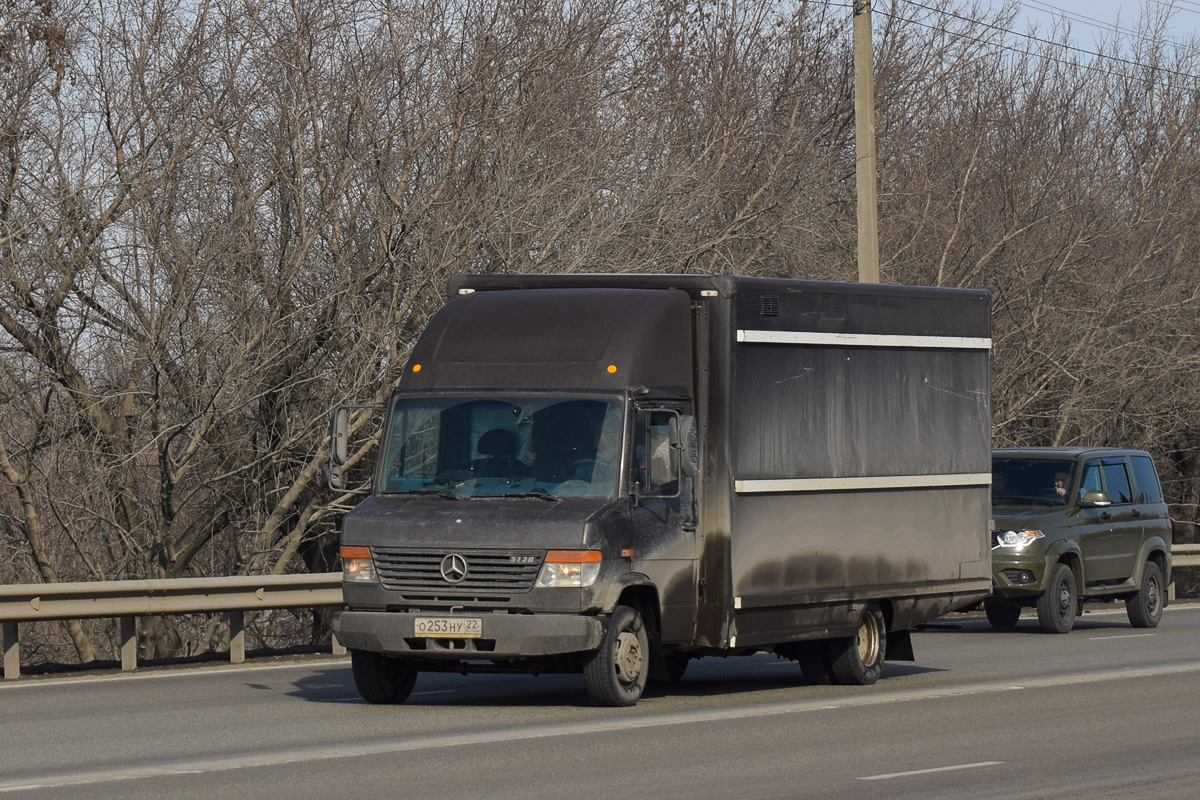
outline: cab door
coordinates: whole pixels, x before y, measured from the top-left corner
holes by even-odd
[[[678,448],[672,447],[672,429],[677,430],[681,409],[656,406],[640,406],[635,412],[632,448],[633,474],[629,477],[635,506],[631,510],[633,555],[632,570],[647,575],[657,588],[660,597],[662,617],[662,637],[664,642],[690,642],[693,638],[698,594],[696,584],[697,547],[694,502],[694,479],[684,477],[680,469]]]

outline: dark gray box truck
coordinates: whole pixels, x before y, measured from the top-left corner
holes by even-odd
[[[370,703],[403,702],[420,671],[581,672],[591,699],[602,705],[632,705],[650,678],[678,681],[691,658],[768,652],[797,661],[808,681],[867,685],[879,678],[886,658],[912,660],[909,628],[983,599],[990,592],[990,295],[984,291],[693,275],[459,275],[450,279],[447,302],[430,320],[388,402],[370,496],[344,517],[341,536],[344,606],[334,617],[335,636],[350,650],[355,685]],[[349,406],[332,412],[331,484],[343,485]]]

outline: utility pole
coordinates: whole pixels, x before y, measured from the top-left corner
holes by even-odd
[[[871,0],[853,0],[853,25],[855,96],[856,166],[859,282],[874,283],[880,282],[879,261],[877,194],[875,142],[875,122],[871,15]]]

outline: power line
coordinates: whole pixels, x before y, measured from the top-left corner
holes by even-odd
[[[1088,26],[1114,32],[1120,35],[1138,39],[1144,42],[1154,42],[1156,37],[1151,34],[1122,26],[1075,12],[1037,0],[1018,0],[1018,6],[1031,6],[1037,10]],[[1183,46],[1181,42],[1171,37],[1164,36],[1162,39],[1177,47]]]
[[[1187,8],[1179,9],[1179,6],[1186,6],[1191,8],[1190,13],[1200,13],[1200,3],[1194,2],[1194,0],[1149,0],[1157,5],[1173,10],[1190,10]]]
[[[1104,55],[1068,44],[1018,32],[954,12],[928,6],[914,0],[902,0],[908,5],[961,20],[1009,35],[1018,37],[1054,48],[1143,69],[1155,69],[1163,73],[1193,80],[1200,80],[1200,76],[1163,67],[1151,67],[1143,63],[1111,55]],[[992,43],[999,47],[1019,54],[1039,56],[1066,65],[1070,63],[1050,56],[1027,52],[1007,45]],[[919,26],[949,34],[953,33],[944,28],[926,24],[914,19],[907,20]],[[893,12],[897,3],[893,0],[891,12],[880,11],[886,16],[903,19]],[[984,43],[983,39],[975,39],[964,34],[955,34],[979,43]],[[1127,79],[1133,77],[1122,72],[1114,71],[1118,75]],[[1085,63],[1086,68],[1102,71]]]

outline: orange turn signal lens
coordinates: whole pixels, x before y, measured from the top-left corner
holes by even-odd
[[[594,550],[552,550],[547,552],[545,561],[548,563],[596,563],[602,560],[601,552]]]
[[[421,365],[419,364],[414,364],[412,368],[412,372],[417,373],[421,371]]]
[[[607,373],[614,374],[619,370],[615,364],[610,364],[607,368]]]
[[[339,550],[339,554],[342,559],[370,559],[371,556],[369,547],[349,546],[341,546]]]

